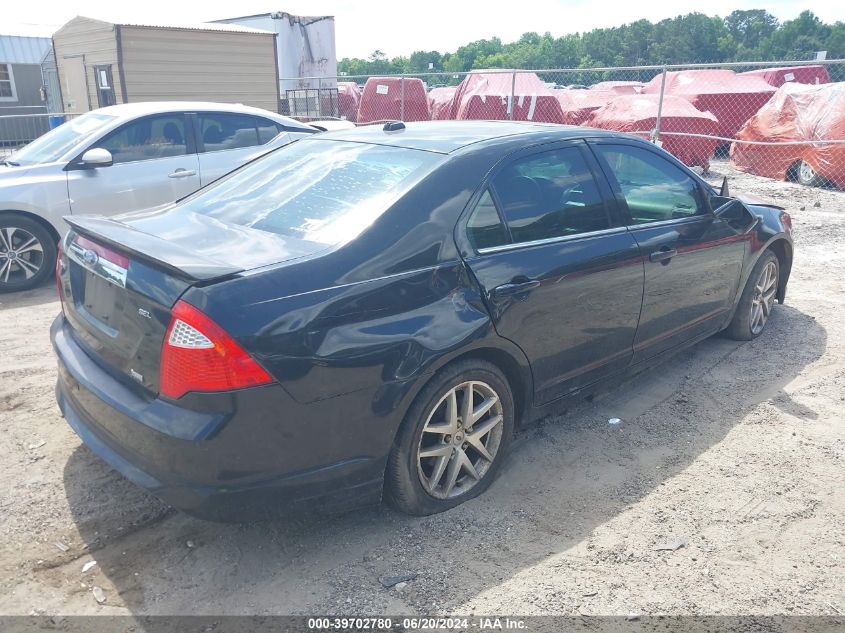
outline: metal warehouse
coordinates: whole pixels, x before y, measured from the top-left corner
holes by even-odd
[[[45,113],[46,92],[42,89],[46,82],[42,76],[41,60],[50,52],[50,38],[0,35],[0,116],[4,117],[0,122],[0,150],[32,140],[47,130],[48,122]],[[43,115],[36,117],[26,115]]]
[[[280,112],[288,115],[314,117],[339,115],[337,77],[337,62],[335,40],[335,21],[333,16],[297,16],[282,11],[224,19],[217,22],[233,24],[270,31],[277,34],[277,60],[282,103]]]
[[[278,74],[275,33],[233,24],[203,24],[188,26],[114,23],[80,16],[63,25],[52,37],[60,82],[64,111],[83,112],[113,104],[148,101],[198,100],[239,103],[278,112],[279,97]]]

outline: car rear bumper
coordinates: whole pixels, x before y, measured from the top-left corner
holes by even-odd
[[[367,426],[367,420],[350,420],[348,412],[364,394],[345,396],[350,401],[306,406],[294,402],[279,385],[257,387],[226,394],[192,395],[190,409],[161,399],[147,397],[97,364],[76,341],[70,327],[60,314],[51,327],[51,337],[58,360],[57,401],[64,417],[86,445],[122,475],[176,508],[204,518],[228,521],[252,520],[292,513],[341,511],[380,502],[387,451],[367,449],[366,437],[349,437]],[[346,410],[341,426],[328,413]]]

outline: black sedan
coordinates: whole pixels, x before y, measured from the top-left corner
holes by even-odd
[[[386,498],[403,511],[421,515],[445,510],[474,497],[489,486],[507,453],[515,426],[565,398],[592,393],[598,383],[623,377],[718,332],[746,341],[761,334],[776,302],[783,302],[793,254],[789,216],[782,209],[718,192],[666,152],[638,138],[598,130],[506,122],[430,122],[370,127],[315,136],[284,147],[169,207],[113,218],[72,216],[56,272],[63,311],[51,327],[59,365],[57,400],[66,419],[87,445],[126,477],[173,505],[199,516],[235,520],[279,510],[346,509]]]

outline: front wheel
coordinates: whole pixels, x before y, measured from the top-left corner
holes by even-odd
[[[0,217],[0,293],[30,289],[42,283],[54,271],[57,249],[56,244],[49,232],[37,221],[18,213],[2,213]]]
[[[479,360],[460,362],[439,372],[421,392],[408,412],[389,456],[385,485],[386,497],[395,507],[409,514],[428,515],[449,509],[482,493],[490,485],[507,452],[514,428],[514,406],[511,390],[506,379],[494,365]]]
[[[726,331],[727,335],[736,340],[752,340],[762,333],[775,305],[777,292],[779,284],[779,265],[777,257],[770,251],[766,251],[760,258],[752,271],[744,289],[733,318]]]

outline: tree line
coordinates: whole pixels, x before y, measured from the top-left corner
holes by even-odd
[[[644,19],[617,27],[599,29],[556,37],[550,34],[526,33],[517,41],[505,44],[497,37],[475,41],[460,47],[454,52],[416,51],[407,56],[388,57],[378,49],[367,59],[345,58],[338,62],[339,73],[350,75],[410,74],[432,72],[455,73],[484,68],[518,68],[522,69],[579,68],[742,61],[797,60],[812,60],[816,51],[826,50],[828,59],[845,58],[845,22],[826,24],[810,11],[804,11],[795,19],[782,22],[764,9],[734,11],[725,18],[707,16],[697,12],[653,23]],[[645,81],[649,77],[636,77]]]

